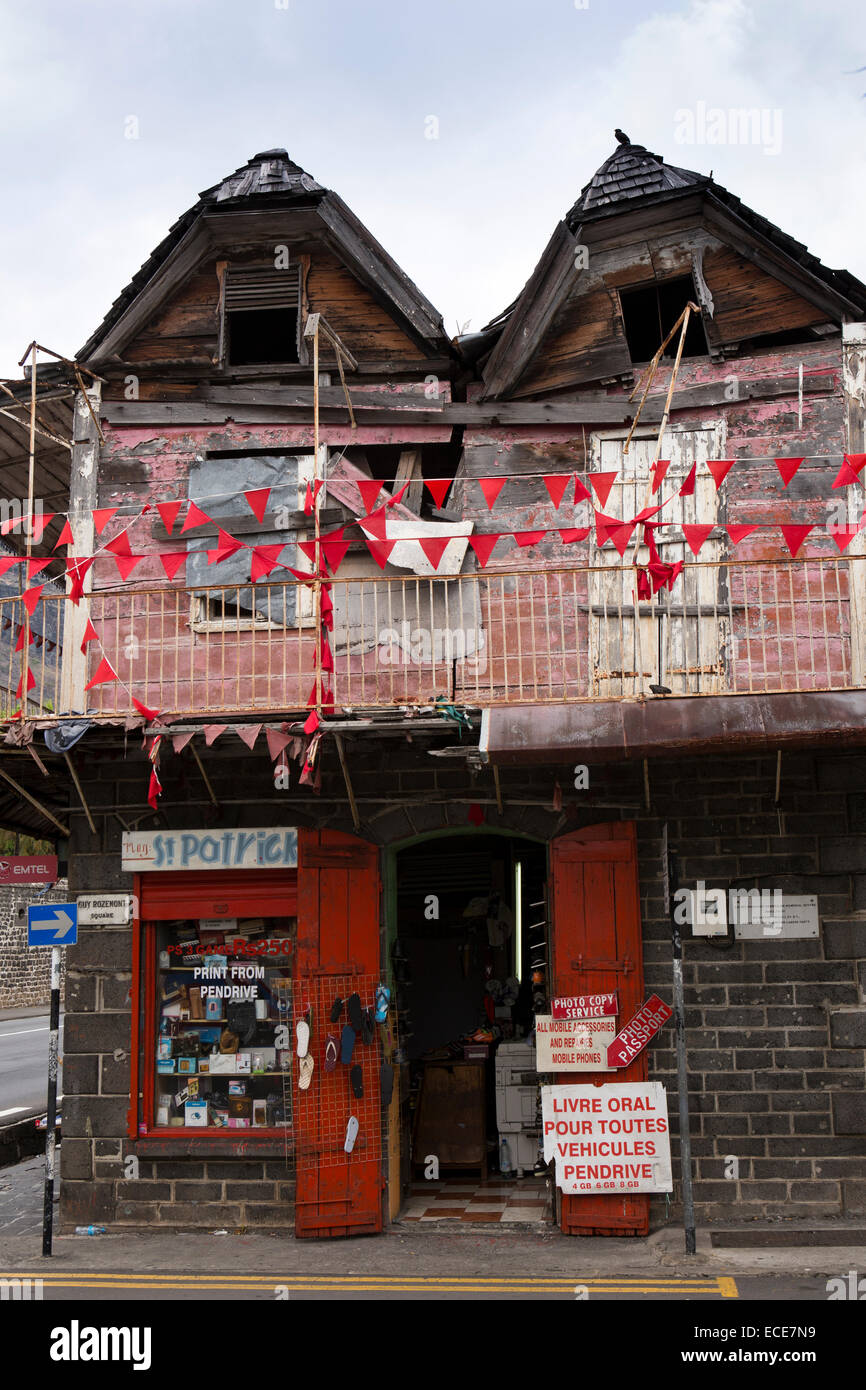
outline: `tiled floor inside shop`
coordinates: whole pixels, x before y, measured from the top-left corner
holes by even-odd
[[[413,1222],[452,1220],[476,1223],[541,1223],[552,1219],[549,1191],[544,1177],[527,1176],[522,1178],[504,1179],[497,1175],[483,1182],[469,1174],[432,1181],[414,1181],[400,1215],[400,1221]]]

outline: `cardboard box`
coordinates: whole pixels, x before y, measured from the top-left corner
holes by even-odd
[[[238,1051],[235,1055],[236,1067],[235,1069],[237,1073],[243,1073],[247,1074],[251,1073],[251,1060],[252,1054],[249,1052]]]
[[[253,1127],[267,1127],[267,1102],[263,1099],[253,1099]]]

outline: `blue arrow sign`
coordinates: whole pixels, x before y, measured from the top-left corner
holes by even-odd
[[[28,905],[28,946],[35,946],[76,944],[78,926],[77,903],[49,903]]]

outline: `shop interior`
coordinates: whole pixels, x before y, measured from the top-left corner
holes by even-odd
[[[396,1061],[400,1074],[400,1221],[544,1222],[552,1220],[552,1193],[540,1152],[540,1079],[535,1071],[534,1014],[547,1011],[548,947],[545,846],[507,835],[458,835],[432,838],[396,855],[396,911],[389,925],[389,947],[397,1029]]]

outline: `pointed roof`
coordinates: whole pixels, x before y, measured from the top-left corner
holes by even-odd
[[[588,213],[633,199],[691,187],[699,187],[710,183],[710,178],[693,171],[666,164],[662,158],[641,145],[633,144],[619,132],[617,137],[620,142],[614,152],[599,168],[582,190],[580,196],[567,215],[566,220],[570,227],[585,218]]]
[[[313,212],[320,221],[323,234],[346,251],[359,278],[370,285],[406,318],[410,332],[445,352],[452,353],[440,314],[339,197],[296,164],[282,147],[259,152],[232,173],[200,193],[198,201],[177,220],[112,305],[102,322],[77,354],[78,360],[85,362],[103,347],[108,337],[135,304],[148,296],[155,280],[195,234],[195,225],[204,214],[229,212],[238,208],[264,212],[287,207]]]
[[[271,149],[257,154],[220,182],[200,194],[201,203],[220,203],[272,194],[288,194],[292,196],[307,193],[324,193],[324,188],[299,166],[292,161],[285,149]]]

